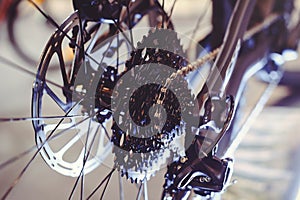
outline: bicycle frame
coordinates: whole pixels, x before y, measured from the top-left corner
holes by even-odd
[[[230,37],[234,31],[230,31],[230,29],[234,29],[236,31],[240,30],[238,38],[242,41],[240,53],[236,60],[232,74],[226,88],[227,89],[225,93],[235,96],[236,110],[242,97],[242,94],[249,79],[268,64],[268,60],[273,58],[268,57],[273,53],[276,53],[276,56],[283,61],[286,59],[280,54],[288,46],[287,41],[280,43],[280,38],[284,38],[287,31],[284,25],[286,23],[283,16],[286,12],[290,12],[285,10],[280,10],[269,15],[257,25],[246,30],[248,23],[239,29],[237,29],[233,22],[229,27],[227,38],[224,39],[225,43],[224,45],[226,48],[226,43],[230,43],[232,39]],[[262,109],[268,98],[269,98],[272,91],[279,82],[282,76],[282,72],[280,68],[276,69],[273,69],[274,77],[270,79],[269,86],[265,89],[265,93],[262,95],[253,109],[252,114],[249,114],[247,122],[239,127],[235,127],[234,121],[230,131],[229,129],[230,134],[226,135],[220,145],[224,149],[220,149],[217,154],[221,157],[232,156],[247,131],[248,130],[252,120],[256,118],[258,114]],[[247,2],[243,0],[242,4],[244,4],[247,11],[243,13],[237,13],[237,15],[233,14],[233,18],[244,18],[245,22],[249,22],[249,18],[253,11],[254,8],[253,1],[248,3],[253,4],[246,6]],[[224,58],[221,53],[219,59],[221,64],[216,63],[217,66],[222,66],[227,70],[229,70],[230,60],[233,57]],[[251,47],[247,44],[250,40],[254,41],[255,45]],[[272,29],[277,30],[277,34],[271,34]],[[280,33],[278,33],[280,29],[284,30]],[[227,52],[224,47],[224,55]],[[281,63],[275,63],[280,67]],[[256,31],[258,30],[265,30],[263,31]]]
[[[252,108],[252,112],[247,118],[244,124],[239,121],[238,117],[234,117],[229,129],[221,133],[215,140],[214,145],[215,149],[211,147],[210,157],[212,161],[216,159],[213,155],[224,160],[227,158],[234,158],[234,153],[254,118],[259,114],[271,93],[281,79],[282,73],[279,67],[285,59],[280,54],[288,45],[286,40],[282,41],[286,33],[284,15],[290,10],[277,9],[276,12],[271,14],[262,21],[252,27],[248,25],[252,17],[256,1],[251,0],[247,1],[240,0],[236,2],[223,42],[220,47],[220,51],[216,59],[206,83],[207,87],[202,90],[198,96],[199,103],[202,107],[205,103],[202,97],[207,95],[215,96],[220,99],[224,98],[228,94],[234,97],[235,104],[234,109],[235,111],[239,109],[239,103],[246,85],[249,79],[268,64],[268,60],[272,60],[278,68],[271,69],[269,84],[255,106]],[[186,177],[192,177],[196,176],[197,170],[186,167],[185,171],[177,173],[173,169],[173,173],[185,179],[184,182],[190,181],[192,188],[205,196],[214,194],[210,191],[218,192],[221,191],[229,185],[228,181],[232,172],[231,166],[225,162],[222,169],[216,170],[215,175],[223,171],[222,179],[211,181],[214,182],[223,181],[223,189],[215,189],[210,183],[210,181],[203,181],[201,185],[193,182],[191,178],[187,181]],[[198,173],[211,174],[208,169],[198,171]],[[250,40],[255,41],[254,47],[247,44]],[[226,19],[224,24],[214,24],[221,27],[226,27]],[[269,35],[273,29],[277,30],[277,34]],[[207,161],[203,160],[201,161],[206,165]],[[204,166],[198,164],[199,169]],[[193,144],[198,148],[200,148],[197,144]],[[283,28],[282,33],[278,30]],[[289,6],[282,6],[283,9]],[[224,168],[230,168],[225,171]],[[220,31],[219,27],[215,28]],[[209,166],[214,168],[214,165]],[[196,169],[196,166],[191,167]],[[287,2],[280,2],[284,4]],[[203,182],[206,182],[206,186]]]

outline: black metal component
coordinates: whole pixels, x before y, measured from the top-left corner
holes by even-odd
[[[178,195],[181,196],[184,192],[187,193],[191,190],[197,191],[198,194],[205,196],[210,194],[213,192],[219,192],[223,191],[226,187],[230,179],[232,172],[232,159],[220,159],[212,155],[208,155],[207,157],[192,159],[187,159],[183,158],[177,162],[173,162],[169,167],[168,165],[168,170],[165,176],[165,181],[164,188],[163,197],[171,196],[175,199],[178,199]]]
[[[222,44],[225,33],[234,7],[235,1],[236,0],[225,0],[221,1],[217,0],[212,0],[213,11],[212,21],[212,25],[213,29],[210,34],[200,41],[199,42],[200,46],[204,48],[208,51],[211,51],[217,48]]]
[[[121,9],[123,5],[128,5],[129,1],[127,0],[112,1],[111,3],[107,0],[73,0],[73,6],[75,10],[79,10],[80,14],[83,19],[85,19],[93,21],[100,21],[98,20],[102,18],[109,19],[116,19],[118,18],[121,11]]]
[[[165,109],[167,114],[165,123],[161,131],[153,135],[153,132],[143,132],[139,133],[130,128],[129,124],[124,124],[128,128],[129,134],[126,134],[126,131],[120,128],[117,122],[114,122],[112,128],[113,133],[112,140],[114,144],[127,152],[131,151],[134,153],[147,153],[162,149],[165,145],[165,141],[171,141],[173,132],[176,128],[180,126],[181,114],[181,109],[177,97],[171,90],[167,89],[161,105]],[[116,82],[131,69],[137,69],[137,73],[136,77],[132,77],[132,82],[139,80],[138,74],[143,71],[138,67],[143,66],[143,70],[149,70],[157,65],[165,65],[177,70],[184,66],[186,64],[186,60],[180,55],[184,54],[181,51],[180,43],[176,35],[171,31],[167,39],[163,33],[163,31],[156,30],[153,32],[150,31],[148,36],[143,38],[143,42],[139,43],[137,49],[131,53],[131,58],[126,63],[126,70],[117,77]],[[124,107],[129,106],[129,112],[128,114],[137,125],[142,127],[150,124],[149,109],[156,104],[158,95],[160,92],[162,86],[157,84],[146,84],[130,95],[130,100],[127,105],[120,105],[122,111]],[[174,52],[170,52],[159,48],[161,46],[173,48]],[[152,76],[157,77],[163,72],[163,69],[159,72],[153,70]],[[105,95],[105,91],[98,93]],[[145,55],[141,55],[144,50]],[[156,44],[158,48],[154,48]],[[100,83],[98,87],[102,87]],[[128,85],[128,87],[132,87],[132,85]]]
[[[175,185],[177,182],[179,188],[182,189],[190,187],[200,192],[203,191],[219,192],[223,190],[227,182],[230,173],[229,172],[230,168],[229,167],[228,160],[221,160],[214,156],[208,156],[210,157],[205,157],[201,159],[197,159],[190,163],[187,162],[179,172],[174,181]]]
[[[225,133],[231,121],[233,113],[233,101],[232,97],[229,97],[222,99],[216,97],[212,97],[207,99],[204,105],[205,109],[204,114],[201,119],[199,133],[195,136],[193,141],[186,151],[186,157],[182,157],[168,166],[168,170],[165,177],[166,181],[165,180],[163,197],[170,196],[175,199],[179,199],[178,195],[181,196],[191,190],[197,191],[197,193],[205,196],[209,195],[213,192],[220,192],[224,190],[227,185],[232,173],[232,159],[219,159],[215,154],[218,143]]]

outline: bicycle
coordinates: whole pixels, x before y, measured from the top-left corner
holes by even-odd
[[[267,62],[260,62],[256,65],[250,65],[254,60],[268,58],[273,64],[268,77],[271,90],[278,82],[281,75],[279,64],[274,56],[286,49],[286,43],[278,28],[288,31],[283,16],[290,12],[292,8],[281,9],[292,1],[276,2],[275,15],[268,13],[260,19],[250,19],[256,1],[241,1],[224,3],[224,22],[214,21],[212,34],[200,42],[203,47],[196,46],[193,57],[202,57],[191,63],[183,52],[180,42],[182,35],[173,31],[172,13],[175,5],[171,5],[170,16],[165,11],[165,2],[150,1],[146,2],[138,1],[90,1],[88,5],[81,1],[74,1],[74,7],[78,9],[60,26],[50,19],[57,29],[45,47],[33,87],[32,104],[32,118],[14,120],[31,120],[36,134],[36,146],[8,160],[0,165],[0,170],[33,151],[32,156],[15,180],[5,191],[2,198],[8,197],[33,161],[36,161],[38,153],[52,170],[76,179],[67,196],[91,199],[98,192],[102,200],[108,192],[111,198],[126,198],[148,199],[148,188],[148,179],[157,174],[168,164],[162,195],[162,199],[183,199],[193,192],[197,197],[216,198],[230,185],[230,177],[232,173],[232,155],[241,140],[239,120],[234,113],[239,111],[239,104],[245,82],[248,78],[265,66]],[[71,66],[65,66],[62,50],[68,47],[74,52],[74,59]],[[157,26],[162,29],[141,30],[136,27],[145,19],[149,15],[148,23],[153,27]],[[150,124],[148,112],[153,112],[153,126],[141,133],[137,127]],[[48,71],[56,63],[60,63],[60,75],[56,76]],[[260,44],[270,30],[276,33]],[[137,192],[134,196],[126,192],[125,186]],[[106,171],[99,184],[96,175]],[[180,111],[187,124],[183,124],[178,118]],[[146,67],[153,63],[161,68],[157,74],[155,66]],[[266,52],[267,56],[256,53],[259,46],[262,52]],[[197,95],[196,102],[186,92]],[[112,160],[106,153],[112,152],[116,159]],[[130,180],[132,184],[124,184],[124,176]],[[153,76],[156,85],[146,81]],[[114,193],[114,185],[118,185],[119,194]],[[77,145],[73,152],[68,152],[68,148]],[[125,121],[131,116],[135,123]],[[188,75],[187,79],[180,79],[182,74]],[[160,124],[164,117],[168,125]],[[272,45],[273,40],[284,41]],[[119,183],[111,182],[114,178],[119,179]],[[169,111],[165,114],[162,110],[162,106]],[[158,131],[162,133],[153,135],[153,130]],[[151,110],[153,104],[161,105]],[[249,20],[252,26],[247,30]],[[93,147],[94,141],[98,141],[97,145]],[[133,81],[138,87],[132,87]],[[140,185],[135,189],[135,182]],[[164,68],[164,64],[172,68]],[[221,38],[225,37],[223,45]],[[58,176],[51,171],[51,175]],[[126,106],[132,109],[126,110]],[[123,100],[127,97],[128,102]],[[210,62],[215,59],[214,64]]]

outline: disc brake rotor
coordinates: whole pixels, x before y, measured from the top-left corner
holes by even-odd
[[[70,71],[71,67],[65,65],[63,50],[66,42],[68,47],[73,42],[69,40],[71,32],[79,26],[79,18],[76,12],[68,18],[52,36],[48,42],[41,60],[33,89],[32,102],[32,117],[40,119],[33,122],[36,135],[36,143],[42,157],[51,168],[60,173],[68,176],[77,177],[83,172],[87,174],[100,165],[105,159],[113,146],[106,134],[104,128],[95,117],[95,114],[85,112],[84,102],[86,92],[85,88],[75,87],[71,77],[76,75],[77,71]],[[60,71],[56,74],[52,74],[48,71],[52,66],[53,60],[57,60],[60,65]],[[39,120],[46,116],[53,116],[57,116],[50,120]],[[80,41],[77,43],[80,47]]]

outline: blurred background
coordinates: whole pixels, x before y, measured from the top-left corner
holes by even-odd
[[[300,112],[300,58],[285,64],[284,67],[287,71],[278,87],[274,91],[266,106],[255,120],[236,153],[235,168],[233,179],[238,182],[229,187],[223,199],[265,199],[280,199],[289,200],[296,199],[300,200],[300,136],[299,132]],[[0,14],[0,118],[31,117],[31,99],[32,85],[41,53],[48,39],[55,29],[50,23],[45,20],[38,11],[25,0],[18,9],[19,14],[14,24],[14,36],[24,55],[20,54],[19,50],[14,48],[11,42],[8,24],[9,20]],[[70,185],[74,184],[74,178],[65,177],[51,170],[42,159],[38,156],[10,195],[7,199],[58,199],[67,198],[71,190]],[[15,122],[0,122],[0,164],[12,157],[20,154],[35,144],[34,130],[30,121],[19,121]],[[178,1],[178,5],[174,11],[174,21],[175,27],[178,32],[191,35],[191,27],[195,26],[199,12],[205,9],[209,1],[189,0],[187,1]],[[52,0],[50,1],[40,1],[41,8],[60,24],[72,11],[72,2],[68,0]],[[10,165],[0,170],[0,196],[4,193],[33,154],[29,154]],[[256,102],[250,99],[255,96],[258,89],[266,84],[253,77],[249,84],[247,98],[248,102]],[[163,180],[155,177],[150,184],[149,191],[158,195],[152,199],[159,199]],[[101,166],[88,178],[93,182],[98,183],[110,169]],[[207,11],[205,20],[200,24],[199,29],[200,34],[205,34],[210,31],[209,20],[211,13]],[[103,199],[117,199],[117,194],[111,186],[110,193]],[[120,183],[112,180],[111,185],[116,185]],[[162,176],[163,172],[157,173]],[[125,184],[130,182],[124,180]]]

